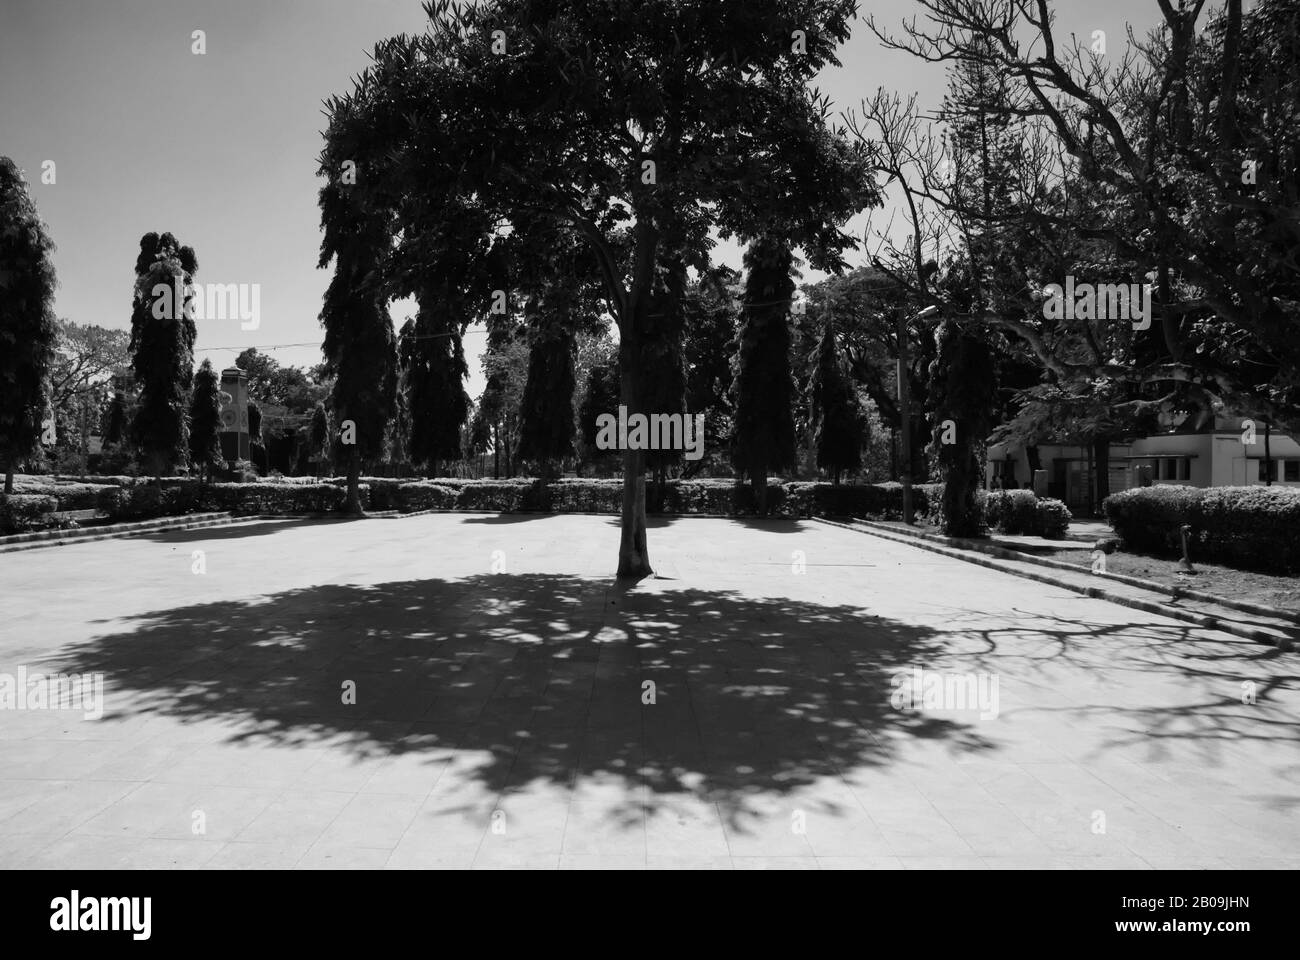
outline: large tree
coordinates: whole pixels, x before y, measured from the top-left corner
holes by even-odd
[[[357,186],[373,190],[374,203],[421,204],[449,209],[478,206],[493,224],[543,219],[582,238],[597,259],[610,312],[619,328],[621,399],[631,413],[648,412],[649,386],[660,372],[642,361],[672,355],[672,344],[664,344],[655,300],[671,259],[706,268],[711,229],[748,238],[773,233],[805,248],[814,267],[835,269],[851,239],[838,229],[845,218],[877,198],[859,153],[826,129],[827,105],[807,88],[846,37],[856,4],[850,0],[772,0],[720,5],[710,0],[502,0],[470,6],[443,1],[425,4],[431,21],[427,32],[382,43],[351,96],[330,102],[331,116],[367,117],[366,153],[387,166],[380,182],[358,175]],[[624,451],[624,488],[618,574],[636,578],[652,573],[646,542],[644,450]]]
[[[52,307],[56,278],[51,256],[55,247],[27,191],[26,182],[17,166],[7,157],[0,157],[0,455],[5,469],[4,494],[12,494],[15,463],[33,453],[41,440],[43,416],[47,406],[45,384],[53,363],[57,328]]]
[[[158,478],[188,459],[188,395],[193,374],[193,349],[197,331],[192,316],[192,282],[199,265],[192,247],[182,246],[171,233],[143,235],[136,264],[130,348],[134,378],[141,391],[131,427],[131,438],[141,453],[147,471]]]
[[[1150,406],[1197,408],[1203,420],[1221,408],[1300,428],[1300,346],[1292,333],[1300,316],[1300,220],[1294,212],[1300,199],[1300,149],[1294,135],[1300,116],[1294,84],[1300,65],[1300,17],[1293,0],[1261,0],[1247,13],[1241,0],[1228,0],[1216,11],[1201,0],[1159,3],[1161,22],[1149,35],[1103,57],[1059,36],[1049,0],[1008,4],[997,0],[919,0],[931,15],[906,22],[901,38],[874,21],[869,23],[886,42],[926,60],[976,65],[1011,84],[1005,106],[1024,124],[1026,144],[1041,143],[1027,194],[1078,177],[1105,200],[1084,218],[1070,203],[1018,203],[983,214],[967,206],[962,215],[993,221],[1015,219],[1025,238],[1024,250],[1058,250],[1061,232],[1098,241],[1108,249],[1109,268],[1131,282],[1151,281],[1154,316],[1149,329],[1131,331],[1132,353],[1116,354],[1082,328],[1060,337],[1031,305],[1022,311],[977,309],[982,319],[1019,337],[1046,371],[1075,395],[1074,383],[1097,378],[1131,384],[1144,395],[1124,401],[1137,411]],[[1049,282],[1055,278],[1027,272],[1030,281]],[[1101,283],[1120,280],[1093,268]],[[912,201],[935,193],[917,190],[908,194]]]

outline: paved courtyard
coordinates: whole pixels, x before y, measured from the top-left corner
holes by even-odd
[[[356,521],[274,521],[0,555],[0,673],[103,674],[104,717],[89,721],[78,711],[0,710],[0,867],[316,867],[1099,868],[1300,867],[1300,656],[854,532],[815,523],[745,522],[695,518],[651,522],[650,549],[659,577],[625,589],[612,584],[618,526],[603,517],[433,515]],[[913,679],[962,680],[947,684],[948,700],[899,701]],[[974,688],[997,697],[961,706],[951,694]]]

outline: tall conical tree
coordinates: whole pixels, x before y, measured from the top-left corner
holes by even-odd
[[[106,412],[103,430],[103,443],[108,444],[118,444],[123,438],[126,426],[126,403],[124,394],[119,390],[114,396]]]
[[[464,380],[468,373],[458,321],[447,315],[448,306],[427,293],[421,298],[418,314],[403,325],[399,339],[402,383],[410,416],[409,457],[415,465],[434,464],[440,460],[454,460],[460,457],[460,430],[469,417],[470,399],[464,387]]]
[[[787,243],[767,235],[752,242],[745,255],[746,279],[738,350],[735,360],[733,388],[736,427],[732,440],[732,458],[739,475],[752,483],[758,512],[765,515],[767,474],[793,466],[796,460],[793,414],[794,389],[790,360],[790,335],[788,319],[795,286],[792,274],[794,259]]]
[[[130,349],[135,380],[140,387],[139,401],[131,426],[131,438],[140,450],[148,472],[158,478],[185,461],[188,454],[188,395],[193,374],[193,349],[197,331],[192,316],[192,282],[199,265],[192,247],[182,246],[170,232],[160,235],[150,232],[141,238],[136,270]]]
[[[319,400],[314,409],[309,428],[309,446],[310,454],[316,458],[316,476],[320,476],[327,460],[330,434],[329,416],[324,403]]]
[[[327,373],[335,378],[331,398],[338,432],[337,446],[347,469],[347,512],[362,513],[359,480],[362,459],[380,456],[396,403],[397,347],[382,277],[383,258],[391,243],[387,225],[352,202],[351,185],[337,179],[345,157],[330,160],[328,147],[320,172],[331,181],[319,191],[323,236],[319,267],[324,268],[334,263],[334,274],[325,295],[320,320],[326,331],[322,348]],[[346,117],[336,117],[331,125],[345,123]]]
[[[55,247],[29,195],[21,172],[10,158],[0,156],[0,455],[5,473],[4,494],[13,492],[13,475],[16,462],[30,455],[39,445],[46,402],[45,384],[53,363],[58,329],[52,306],[56,280],[51,255]]]
[[[189,447],[191,464],[200,471],[200,479],[211,480],[213,466],[223,462],[219,436],[221,427],[220,406],[220,381],[209,360],[205,359],[195,374],[190,403],[190,420]]]
[[[558,322],[547,323],[543,322],[529,330],[530,347],[528,373],[521,404],[521,426],[517,457],[538,464],[542,477],[549,478],[555,475],[557,462],[574,454],[574,335],[566,324]]]
[[[815,364],[809,386],[810,413],[814,424],[814,439],[817,455],[817,465],[830,473],[833,483],[838,484],[842,473],[859,469],[866,425],[854,390],[846,374],[836,348],[833,324],[829,319],[825,322],[818,345]]]

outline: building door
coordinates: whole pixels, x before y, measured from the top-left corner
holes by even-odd
[[[1092,496],[1092,477],[1088,462],[1084,460],[1071,460],[1066,462],[1066,504],[1072,512],[1090,513]]]

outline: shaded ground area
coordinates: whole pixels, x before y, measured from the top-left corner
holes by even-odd
[[[0,615],[11,628],[0,641],[0,669],[104,674],[108,702],[101,721],[57,711],[0,711],[0,866],[125,866],[1078,867],[1300,865],[1300,695],[1294,656],[896,544],[817,524],[684,518],[653,529],[650,552],[661,577],[624,589],[609,580],[618,534],[605,517],[545,516],[503,525],[456,514],[348,522],[296,522],[73,545],[0,560]],[[916,670],[997,680],[993,704],[901,704],[895,695]]]

